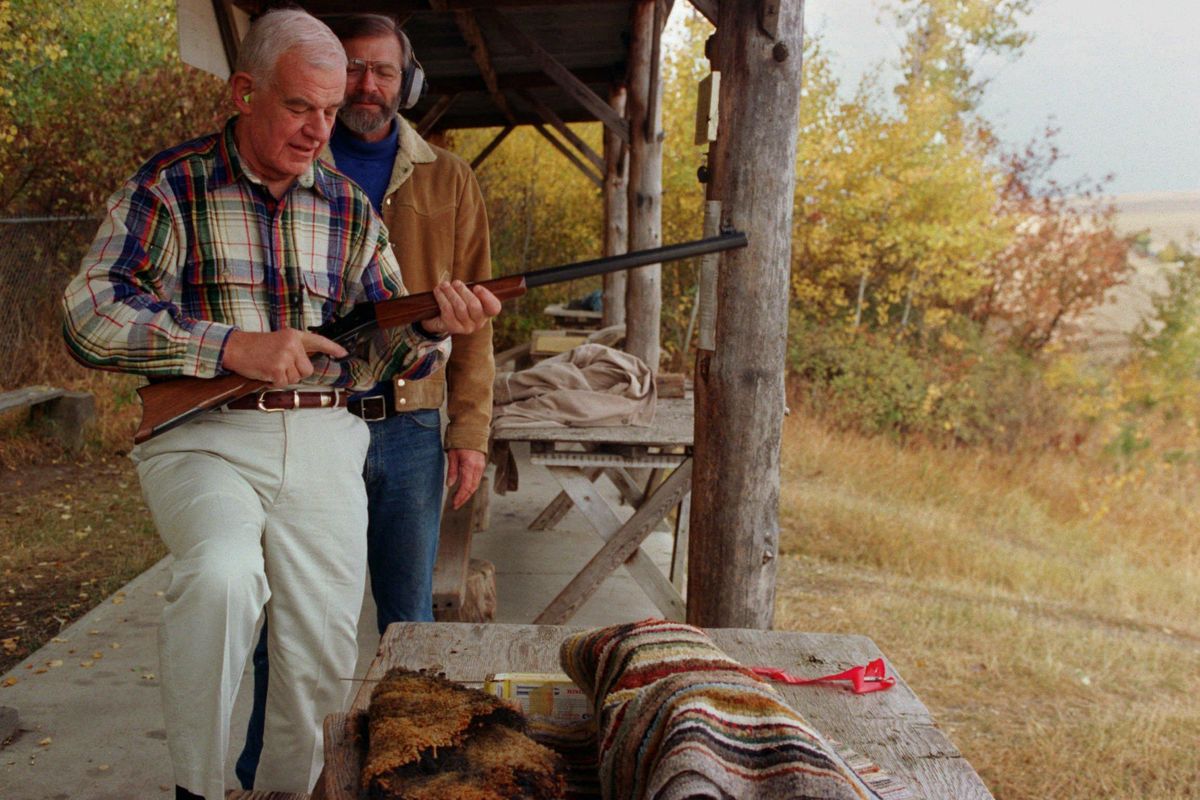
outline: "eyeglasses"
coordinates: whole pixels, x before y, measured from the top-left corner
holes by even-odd
[[[378,81],[395,81],[400,75],[400,67],[393,63],[382,61],[369,61],[356,58],[348,60],[347,69],[347,77],[353,80],[360,80],[366,71],[370,71]]]

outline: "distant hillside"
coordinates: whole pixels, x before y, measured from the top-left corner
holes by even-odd
[[[1079,337],[1091,352],[1102,358],[1118,358],[1128,351],[1128,336],[1153,311],[1152,298],[1166,290],[1166,275],[1175,266],[1158,262],[1153,256],[1170,241],[1200,248],[1200,191],[1192,192],[1161,192],[1120,195],[1113,199],[1118,210],[1117,227],[1123,233],[1129,234],[1148,229],[1151,233],[1150,258],[1131,253],[1133,269],[1126,284],[1110,289],[1105,303],[1077,320]]]
[[[1122,233],[1130,233],[1150,228],[1153,243],[1152,249],[1156,251],[1172,239],[1184,245],[1190,237],[1200,237],[1200,191],[1188,192],[1160,192],[1119,195],[1114,198],[1118,211],[1118,227]]]

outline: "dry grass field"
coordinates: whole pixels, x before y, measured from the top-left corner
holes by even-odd
[[[1200,702],[1194,690],[1200,671],[1200,481],[1194,467],[1150,475],[1122,475],[1081,455],[1052,451],[1018,454],[901,447],[885,439],[830,432],[816,423],[793,414],[785,427],[781,509],[784,554],[777,583],[776,628],[859,633],[871,636],[919,694],[999,799],[1200,798]]]

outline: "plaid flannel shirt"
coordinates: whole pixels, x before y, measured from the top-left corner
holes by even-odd
[[[64,334],[72,355],[88,366],[156,376],[212,377],[220,373],[224,344],[232,331],[265,332],[290,327],[302,330],[348,312],[356,302],[386,300],[406,293],[383,226],[365,194],[346,177],[317,160],[278,201],[242,164],[235,149],[233,118],[222,131],[178,146],[156,156],[107,201],[107,214],[78,273],[64,292]],[[382,331],[373,336],[365,358],[357,354],[339,361],[322,356],[312,358],[315,371],[304,383],[364,389],[393,374],[418,379],[442,367],[449,352],[449,337],[430,337],[414,326]]]

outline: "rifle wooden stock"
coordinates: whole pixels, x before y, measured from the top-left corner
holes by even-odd
[[[134,443],[140,443],[184,423],[204,412],[270,386],[266,382],[255,380],[236,374],[228,374],[208,379],[189,377],[176,378],[149,384],[137,390],[143,406],[140,424],[134,436]]]
[[[186,422],[207,411],[269,387],[269,383],[232,374],[211,378],[174,378],[150,384],[137,390],[143,406],[141,423],[134,436],[135,443],[140,443]],[[478,282],[502,301],[522,296],[528,288],[747,246],[746,236],[739,232],[730,232],[715,237],[629,253]],[[360,338],[373,329],[398,327],[439,316],[440,311],[432,291],[374,303],[360,303],[348,314],[311,330],[352,350]]]
[[[134,436],[135,443],[140,443],[184,423],[209,410],[270,387],[270,383],[234,374],[210,378],[183,377],[152,383],[137,390],[143,406],[141,422]],[[311,330],[346,346],[370,328],[388,328],[399,327],[440,316],[440,309],[432,292],[423,292],[372,304],[364,304],[345,320],[356,320],[342,331],[337,331],[339,319]],[[503,301],[521,296],[527,291],[523,275],[515,275],[478,282]]]

